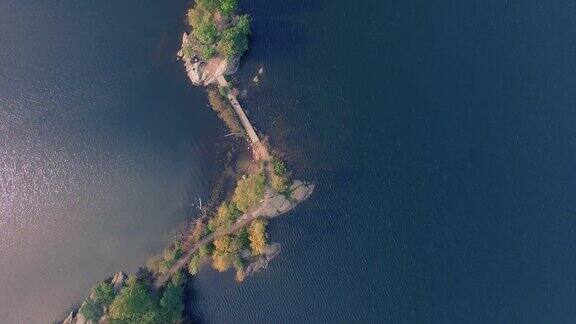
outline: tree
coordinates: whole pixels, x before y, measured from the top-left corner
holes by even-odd
[[[234,193],[233,200],[236,206],[240,211],[245,212],[254,207],[261,201],[264,195],[265,177],[263,172],[259,172],[258,174],[254,174],[243,179],[239,181]]]
[[[218,31],[215,23],[208,19],[203,19],[200,23],[193,27],[193,34],[200,43],[204,45],[211,45],[215,43],[217,39],[218,35]]]
[[[108,306],[114,300],[115,296],[114,289],[111,283],[105,281],[103,282],[102,282],[93,289],[94,300],[101,305],[104,305]]]
[[[79,312],[85,319],[94,321],[95,322],[99,320],[101,318],[103,310],[101,306],[97,302],[90,298],[87,298],[79,310]]]
[[[213,253],[213,267],[217,270],[221,272],[228,270],[237,256],[239,251],[239,247],[237,241],[230,236],[226,235],[219,238],[214,241],[215,249]]]
[[[249,246],[250,242],[249,237],[248,230],[246,226],[243,226],[236,234],[236,239],[238,243],[239,248],[242,249],[246,248]]]
[[[214,231],[219,230],[227,230],[234,222],[241,213],[234,203],[224,202],[218,209],[217,213],[209,222],[209,228]]]
[[[191,275],[196,275],[199,270],[201,264],[202,258],[199,254],[198,252],[197,252],[193,254],[188,265],[188,270]]]
[[[232,57],[244,53],[248,48],[248,34],[250,33],[249,28],[250,20],[248,16],[242,16],[239,20],[238,24],[223,31],[222,37],[218,44],[218,46],[220,53],[228,57]]]
[[[159,322],[159,318],[158,309],[151,295],[148,290],[148,284],[138,280],[134,277],[130,277],[125,286],[111,304],[109,313],[112,320],[118,321],[121,323],[155,323]]]
[[[237,7],[237,0],[220,0],[220,13],[221,13],[223,17],[229,17],[236,11]]]
[[[91,320],[96,321],[102,316],[104,306],[108,306],[114,299],[115,295],[113,287],[109,282],[105,281],[92,288],[91,294],[85,301],[79,310],[79,313],[83,315],[87,319]]]
[[[173,323],[178,321],[182,317],[182,313],[184,309],[183,298],[183,288],[181,283],[178,283],[178,280],[174,280],[168,283],[162,296],[160,302],[161,311],[163,322],[168,323]]]
[[[219,4],[219,1],[217,0],[197,0],[196,2],[197,6],[203,9],[211,12],[218,8]]]
[[[249,35],[250,33],[250,24],[251,20],[250,16],[246,14],[238,17],[238,20],[235,27],[237,32],[240,34],[245,35]]]
[[[287,171],[287,169],[284,162],[279,157],[275,156],[273,156],[272,159],[272,164],[274,172],[275,175],[280,176],[284,176]]]
[[[266,240],[266,233],[265,233],[267,222],[263,218],[258,218],[250,224],[248,232],[249,232],[250,246],[254,255],[260,255],[265,253],[267,243]]]

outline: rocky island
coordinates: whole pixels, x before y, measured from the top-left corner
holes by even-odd
[[[189,222],[178,238],[162,253],[150,259],[137,274],[129,276],[121,272],[95,286],[78,311],[72,311],[63,323],[176,323],[182,320],[184,307],[183,300],[185,281],[195,275],[204,264],[211,263],[212,267],[221,272],[234,268],[236,281],[242,281],[248,276],[267,267],[268,263],[280,252],[280,243],[268,243],[266,228],[268,220],[288,212],[310,196],[314,189],[314,184],[293,179],[279,153],[272,150],[263,136],[256,131],[237,98],[238,90],[233,87],[226,78],[237,71],[242,54],[248,49],[248,37],[250,33],[250,16],[238,14],[237,0],[197,0],[195,6],[189,10],[187,17],[190,32],[183,34],[182,47],[178,54],[193,85],[206,86],[210,105],[230,131],[230,141],[235,143],[226,153],[223,172],[216,182],[210,202],[202,207],[199,215]]]

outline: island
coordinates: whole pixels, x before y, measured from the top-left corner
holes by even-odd
[[[129,276],[121,272],[95,286],[77,311],[71,311],[63,324],[98,323],[176,323],[182,321],[184,306],[184,283],[197,274],[201,267],[208,264],[221,273],[234,268],[236,280],[240,282],[252,274],[267,267],[268,263],[280,252],[280,244],[269,242],[266,227],[268,221],[291,210],[311,195],[315,187],[313,183],[293,179],[280,153],[271,149],[266,138],[255,129],[238,100],[238,90],[226,79],[237,71],[243,53],[248,50],[251,19],[249,15],[238,13],[238,0],[197,0],[194,6],[187,12],[187,22],[191,31],[183,34],[181,50],[177,54],[182,61],[187,74],[193,85],[206,87],[210,105],[229,130],[228,137],[233,144],[225,155],[224,170],[215,183],[210,201],[202,206],[198,215],[185,226],[185,230],[160,254],[153,257],[135,274]]]

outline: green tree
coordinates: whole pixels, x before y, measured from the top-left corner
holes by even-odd
[[[214,22],[210,20],[203,19],[201,23],[193,27],[193,34],[200,43],[204,45],[210,45],[214,44],[217,40],[218,35],[218,31],[216,26]]]
[[[241,250],[248,247],[250,243],[248,230],[246,226],[245,226],[238,230],[238,231],[236,235],[236,239]]]
[[[178,321],[182,317],[182,313],[184,309],[183,298],[183,289],[182,284],[177,282],[177,280],[174,280],[168,283],[162,296],[160,300],[160,303],[162,318],[165,323],[173,323]]]
[[[198,252],[197,252],[193,254],[188,265],[188,270],[191,275],[196,275],[198,272],[201,264],[202,258],[199,254]]]
[[[93,289],[94,300],[101,305],[104,305],[108,306],[114,300],[115,296],[114,289],[111,283],[105,281],[103,282],[102,282]]]
[[[220,13],[225,17],[229,17],[236,11],[237,7],[237,0],[220,0]]]
[[[91,320],[96,321],[102,316],[104,306],[108,306],[114,299],[115,295],[113,287],[110,282],[104,281],[99,284],[93,288],[91,294],[85,301],[79,310],[79,313],[83,315],[87,319]]]
[[[158,308],[153,299],[148,289],[148,284],[138,280],[134,277],[130,277],[127,281],[126,285],[110,305],[109,311],[111,319],[120,323],[155,323],[159,322]]]
[[[239,181],[234,193],[233,200],[236,206],[240,211],[245,212],[254,207],[261,201],[264,195],[265,180],[265,176],[263,172],[261,172],[249,176]]]
[[[218,209],[217,214],[209,221],[208,226],[212,231],[221,230],[227,230],[234,222],[241,213],[234,203],[224,202]]]
[[[79,310],[79,312],[82,316],[88,320],[91,320],[95,322],[101,318],[103,310],[101,305],[92,299],[91,298],[87,298]]]
[[[196,5],[201,8],[203,9],[211,12],[218,8],[219,4],[219,1],[217,0],[196,0]]]
[[[284,175],[287,171],[287,169],[284,162],[279,157],[275,156],[273,156],[272,159],[272,164],[274,172],[275,175],[280,176],[284,176]]]

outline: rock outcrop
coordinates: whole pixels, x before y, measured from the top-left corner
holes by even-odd
[[[111,283],[113,286],[114,290],[116,294],[123,288],[128,277],[124,272],[120,271],[112,278]]]
[[[282,246],[278,243],[272,243],[266,247],[266,250],[263,255],[258,258],[253,262],[248,265],[245,270],[245,276],[247,277],[253,275],[253,274],[262,270],[267,269],[269,262],[279,254]]]

